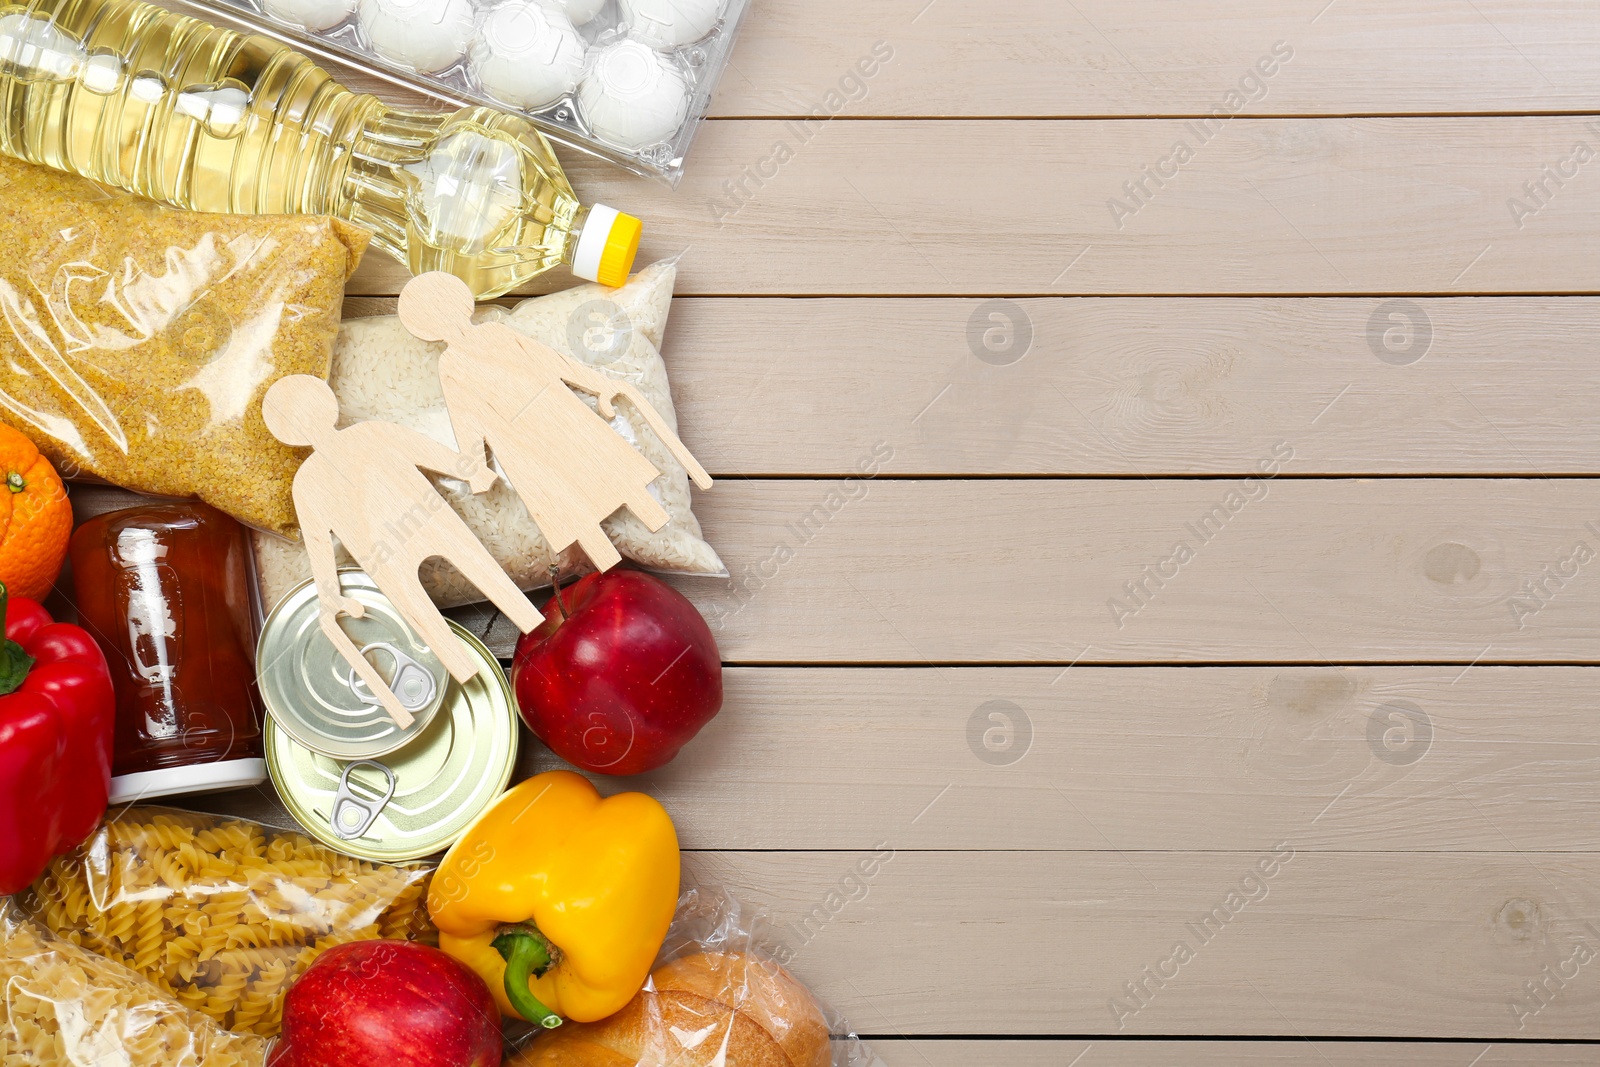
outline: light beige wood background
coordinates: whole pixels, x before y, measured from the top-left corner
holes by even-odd
[[[967,1067],[999,1063],[1012,1067],[1072,1067],[1073,1062],[1110,1067],[1295,1067],[1302,1064],[1324,1064],[1328,1067],[1364,1067],[1371,1064],[1403,1063],[1417,1067],[1460,1067],[1479,1055],[1474,1067],[1589,1067],[1593,1051],[1585,1046],[1525,1044],[1516,1046],[1475,1043],[1400,1046],[1369,1042],[1286,1041],[1238,1042],[1189,1042],[1169,1040],[1086,1040],[998,1041],[889,1039],[877,1041],[875,1047],[889,1063],[921,1064],[925,1067]],[[1392,1059],[1399,1052],[1405,1059]]]
[[[681,253],[682,277],[666,350],[688,442],[721,481],[697,508],[735,577],[679,583],[715,622],[729,667],[727,709],[676,764],[639,782],[671,806],[698,869],[759,900],[796,953],[793,966],[897,1067],[1592,1064],[1600,1037],[1600,673],[1600,375],[1592,355],[1600,317],[1600,161],[1575,162],[1575,145],[1600,156],[1600,21],[1592,1],[1312,0],[1297,2],[757,0],[683,184],[673,192],[567,153],[578,191],[646,218],[645,258]],[[351,284],[350,315],[388,311],[405,272],[374,256]],[[1136,205],[1124,191],[1181,139],[1193,157]],[[1181,939],[1195,952],[1132,1013],[1125,984],[1167,964]],[[1243,84],[1250,98],[1202,144],[1191,125]],[[1233,894],[1237,915],[1203,944],[1189,926]],[[836,121],[800,123],[832,89],[848,97]],[[894,57],[859,83],[850,71],[880,41]],[[1279,41],[1294,52],[1270,77],[1244,81]],[[1269,879],[1251,874],[1273,847],[1294,853]],[[888,453],[877,479],[852,477],[875,449]],[[893,856],[862,878],[856,866],[873,848]],[[263,798],[227,802],[273,818]],[[1276,453],[1277,477],[1246,483]],[[1189,528],[1224,507],[1207,538]],[[549,764],[531,745],[524,771]]]

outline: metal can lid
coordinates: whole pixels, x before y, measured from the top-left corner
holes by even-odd
[[[305,747],[327,756],[345,760],[379,757],[395,751],[425,732],[444,701],[449,678],[445,667],[365,573],[345,568],[339,572],[342,594],[360,601],[366,613],[360,618],[341,617],[337,624],[378,671],[415,720],[409,727],[399,728],[321,629],[318,595],[312,580],[301,583],[282,598],[263,624],[256,659],[259,689],[270,720]]]
[[[305,748],[273,719],[265,725],[264,745],[269,773],[287,810],[310,835],[339,852],[378,863],[415,860],[447,848],[508,787],[516,758],[519,722],[510,685],[490,651],[467,630],[452,621],[450,626],[485,668],[465,684],[449,680],[439,712],[422,733],[385,758],[343,762]]]

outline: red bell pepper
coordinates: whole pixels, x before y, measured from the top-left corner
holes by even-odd
[[[0,615],[5,635],[0,642],[0,894],[18,893],[39,877],[52,858],[78,845],[93,832],[106,810],[110,785],[115,696],[105,656],[88,632],[77,626],[55,622],[38,602],[20,597],[9,599],[0,583]]]

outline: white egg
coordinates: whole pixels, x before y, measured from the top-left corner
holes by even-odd
[[[580,26],[592,21],[600,12],[604,6],[606,0],[549,0],[553,5],[563,10],[568,17],[575,25]]]
[[[630,37],[659,49],[671,49],[690,44],[707,36],[716,25],[724,10],[726,0],[618,0],[622,25]]]
[[[577,94],[578,105],[596,136],[610,145],[636,150],[671,137],[682,125],[689,110],[691,88],[683,71],[660,53],[637,41],[626,39],[591,52]]]
[[[356,0],[262,0],[262,6],[266,13],[274,18],[312,32],[321,32],[334,28],[348,19],[355,12]]]
[[[473,30],[474,10],[470,0],[359,0],[357,13],[360,25],[372,47],[379,55],[423,73],[439,72],[457,62],[466,52]]]
[[[574,89],[582,72],[587,44],[562,11],[526,0],[516,0],[493,9],[484,20],[471,49],[472,68],[485,92],[506,104],[532,110],[551,104]]]

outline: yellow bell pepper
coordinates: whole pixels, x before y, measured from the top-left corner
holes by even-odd
[[[440,932],[440,947],[484,978],[504,1014],[553,1028],[565,1017],[581,1023],[599,1020],[619,1011],[642,988],[674,915],[680,880],[680,851],[671,818],[657,801],[641,793],[625,793],[602,799],[588,779],[569,771],[551,771],[521,782],[493,804],[448,852],[434,876],[428,896],[429,911]]]

